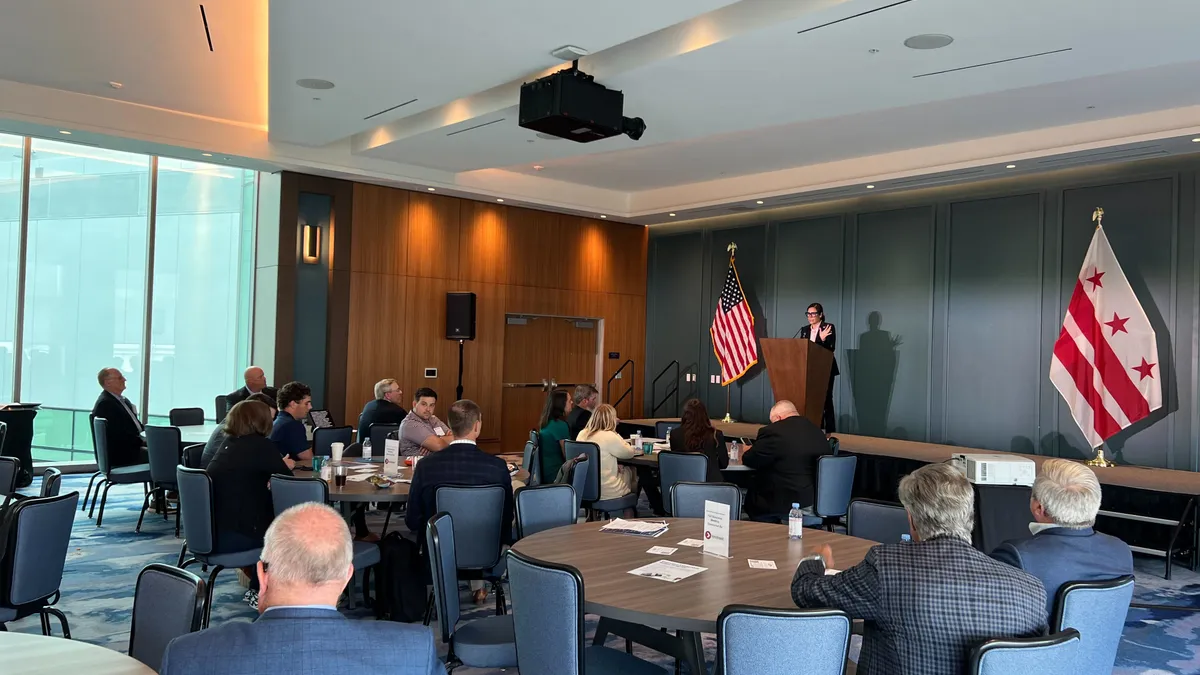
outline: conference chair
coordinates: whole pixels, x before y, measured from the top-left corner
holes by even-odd
[[[1053,615],[1050,620],[1050,631],[1057,632],[1073,629],[1078,630],[1081,636],[1079,652],[1074,659],[1075,673],[1082,675],[1111,674],[1134,589],[1134,576],[1125,575],[1115,579],[1102,581],[1073,581],[1062,585],[1056,594]]]
[[[175,408],[170,410],[168,415],[170,426],[194,426],[203,425],[205,421],[203,408],[195,407],[190,408]]]
[[[313,455],[331,457],[331,447],[334,442],[339,442],[343,444],[343,458],[345,454],[345,447],[353,443],[353,428],[349,426],[338,427],[316,428],[313,433]],[[382,457],[383,447],[373,445],[373,456],[377,454]]]
[[[20,470],[20,462],[16,457],[0,456],[0,496],[7,496],[15,493],[17,481],[17,477]]]
[[[680,422],[672,421],[657,421],[655,424],[655,437],[664,440],[668,440],[671,431],[680,425]]]
[[[551,485],[530,486],[518,488],[514,495],[518,539],[550,529],[577,523],[578,510],[576,492],[570,485],[550,484]]]
[[[586,469],[586,477],[581,498],[582,503],[592,511],[599,512],[607,516],[614,512],[622,512],[626,509],[636,508],[638,497],[637,493],[633,493],[612,499],[600,500],[599,453],[599,447],[595,442],[564,441],[564,457],[574,457],[581,454],[587,455],[587,460],[583,465]]]
[[[203,453],[205,448],[205,444],[194,444],[184,448],[181,453],[182,461],[182,465],[189,468],[206,468],[202,466]]]
[[[537,444],[531,440],[526,442],[523,453],[523,461],[522,468],[530,474],[529,486],[541,485],[540,472],[540,455]]]
[[[578,570],[570,566],[539,561],[510,549],[506,555],[509,583],[513,598],[512,618],[517,652],[517,667],[521,675],[665,675],[666,671],[658,666],[621,651],[598,645],[586,646],[583,603],[584,593],[583,578]]]
[[[218,423],[222,423],[227,415],[229,407],[227,397],[226,395],[219,395],[215,397],[215,421]]]
[[[185,569],[189,564],[197,563],[211,568],[206,587],[202,628],[207,628],[209,624],[216,579],[220,572],[228,568],[238,568],[256,565],[261,555],[261,547],[240,551],[221,553],[214,553],[216,537],[212,485],[210,478],[205,470],[179,466],[176,470],[180,510],[183,523],[184,542],[180,551],[178,567]],[[190,557],[185,558],[190,551]]]
[[[291,507],[303,503],[314,502],[322,504],[328,504],[328,484],[318,477],[299,477],[277,474],[270,477],[270,486],[274,512],[276,516]],[[370,570],[381,561],[381,551],[376,543],[361,541],[353,541],[353,564],[355,571],[362,571],[362,592],[364,604],[369,604],[368,590],[370,586]],[[351,606],[356,606],[355,591],[355,579],[352,578],[347,589],[347,597]]]
[[[343,458],[362,458],[362,442],[355,442],[346,446],[343,451]],[[373,458],[374,456],[374,446],[373,449]]]
[[[489,584],[496,595],[496,615],[506,614],[506,602],[501,578],[504,572],[501,534],[511,525],[502,522],[505,496],[504,487],[493,486],[442,486],[437,489],[435,495],[436,511],[452,515],[455,531],[457,570],[464,579],[481,579]]]
[[[852,491],[857,461],[857,457],[853,455],[825,455],[818,458],[816,477],[816,499],[814,505],[814,516],[804,516],[804,526],[809,527],[819,527],[823,525],[828,531],[833,532],[835,523],[847,514]]]
[[[571,485],[575,493],[576,517],[578,517],[578,512],[582,505],[582,497],[586,487],[588,474],[587,467],[587,458],[578,460],[571,475]]]
[[[662,493],[665,497],[669,497],[671,489],[677,482],[705,482],[707,478],[708,458],[701,453],[660,452],[658,458]],[[669,499],[664,499],[664,507],[669,516],[673,513],[670,509]]]
[[[55,497],[23,499],[10,503],[8,519],[11,524],[0,544],[0,630],[7,630],[3,624],[37,614],[41,617],[42,635],[51,636],[50,615],[58,617],[65,638],[71,637],[68,621],[63,612],[52,606],[58,599],[78,496],[77,491]]]
[[[1082,671],[1077,669],[1078,660],[1082,652],[1080,634],[1075,628],[1049,635],[1027,638],[1005,638],[986,641],[972,650],[967,671],[969,675],[1012,675],[1017,672],[1041,675],[1073,675]]]
[[[377,455],[381,457],[384,455],[386,438],[388,434],[394,432],[398,432],[400,424],[395,424],[375,423],[370,425],[368,432],[368,437],[372,445],[372,452],[373,456]],[[365,439],[359,439],[360,442]]]
[[[160,669],[166,646],[176,637],[201,630],[206,592],[204,581],[191,572],[161,563],[151,563],[142,569],[137,578],[131,620],[128,654],[156,672]]]
[[[531,479],[536,474],[538,483],[548,482],[552,483],[557,477],[555,476],[546,477],[541,474],[540,454],[540,432],[535,429],[530,429],[528,442],[533,444],[534,450],[532,454],[532,458],[534,462],[533,468],[526,467],[526,471],[530,471]],[[564,458],[568,457],[564,453]]]
[[[849,536],[885,543],[892,543],[901,541],[903,535],[911,533],[906,510],[900,505],[888,502],[861,498],[851,500],[848,507],[847,520],[847,532]]]
[[[150,498],[154,496],[162,511],[164,520],[168,519],[167,509],[160,506],[166,506],[166,492],[177,490],[175,468],[180,464],[181,435],[179,428],[174,426],[146,426],[145,432],[149,462],[151,490],[146,494],[136,527],[134,532],[139,532],[146,512],[149,506]],[[179,536],[180,531],[179,510],[176,510],[175,537]]]
[[[442,633],[442,642],[449,645],[445,662],[451,671],[460,664],[476,668],[505,668],[517,666],[517,659],[512,616],[506,614],[478,619],[459,626],[461,617],[460,596],[457,572],[456,548],[461,548],[455,533],[456,526],[452,514],[440,512],[428,521],[426,529],[426,543],[433,582],[433,592]]]
[[[705,514],[705,501],[719,502],[730,506],[730,520],[741,520],[742,494],[740,488],[733,483],[713,483],[682,481],[674,484],[670,489],[669,499],[673,516],[679,518],[703,518]]]
[[[103,491],[100,501],[100,511],[96,521],[96,527],[101,526],[108,492],[115,485],[130,485],[139,484],[148,485],[151,481],[150,465],[146,463],[121,467],[111,467],[107,437],[107,420],[96,416],[92,421],[97,464],[104,478],[95,486],[98,494],[103,485]],[[95,497],[93,497],[92,508],[89,512],[90,518],[95,507]],[[143,515],[146,507],[144,502]]]
[[[42,479],[39,496],[43,498],[48,497],[54,497],[59,495],[61,487],[62,475],[60,470],[52,467],[45,470]]]
[[[851,619],[844,611],[828,609],[774,609],[741,605],[731,605],[724,608],[717,620],[717,653],[714,669],[723,675],[758,675],[762,673],[804,673],[808,675],[841,675],[845,672],[851,631]]]

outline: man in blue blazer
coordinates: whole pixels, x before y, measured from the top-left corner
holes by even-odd
[[[329,673],[387,673],[395,675],[446,675],[445,667],[437,658],[431,631],[427,627],[380,621],[354,621],[343,618],[334,605],[352,574],[353,545],[346,523],[336,511],[322,504],[308,503],[293,507],[278,516],[267,530],[257,573],[260,582],[259,617],[254,623],[234,622],[176,638],[166,648],[160,671],[161,675],[209,675],[244,674],[314,675]]]
[[[1058,588],[1070,581],[1093,581],[1106,580],[1133,573],[1132,552],[1123,541],[1111,536],[1095,532],[1093,527],[1101,501],[1101,487],[1094,473],[1086,465],[1063,459],[1049,459],[1044,461],[1033,486],[1030,507],[1035,522],[1029,524],[1033,538],[1005,542],[991,553],[992,557],[1028,572],[1040,580],[1046,591],[1048,616],[1052,614]]]

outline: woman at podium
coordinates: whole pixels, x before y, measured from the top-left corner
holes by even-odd
[[[809,340],[831,351],[835,351],[836,333],[834,324],[825,322],[822,304],[813,302],[806,310],[807,325],[802,327],[799,333],[800,338]],[[835,432],[835,416],[833,406],[833,395],[834,379],[840,374],[835,356],[832,365],[822,417],[822,427],[827,435]]]

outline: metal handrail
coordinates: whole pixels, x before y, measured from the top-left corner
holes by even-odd
[[[631,359],[627,359],[610,377],[606,383],[605,400],[612,400],[611,387],[614,380],[625,370],[626,366],[631,366],[631,371],[630,384],[617,400],[611,404],[616,409],[627,396],[633,394],[634,390],[634,383],[636,379],[636,363]],[[631,397],[631,411],[635,399]]]
[[[650,416],[655,418],[660,407],[665,404],[672,394],[674,394],[675,404],[675,415],[679,416],[679,397],[678,378],[680,370],[680,365],[678,360],[672,360],[652,381],[651,392],[657,392],[657,383],[662,376],[664,376],[673,365],[675,369],[675,376],[673,382],[673,388],[666,393],[661,401],[656,402],[652,408]]]

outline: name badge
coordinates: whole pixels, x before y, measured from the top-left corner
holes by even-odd
[[[445,430],[441,427],[439,426],[434,428],[434,431],[436,435],[440,437],[445,435]]]

